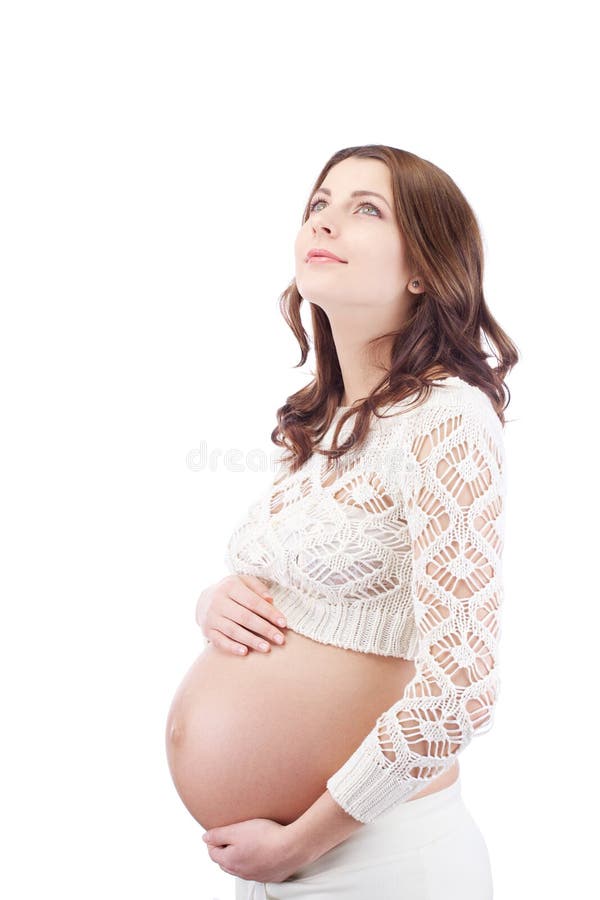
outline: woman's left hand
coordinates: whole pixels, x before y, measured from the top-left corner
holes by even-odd
[[[303,864],[301,849],[292,839],[289,827],[266,818],[257,818],[210,829],[202,837],[207,842],[209,857],[227,873],[246,880],[277,883],[283,881],[300,868]]]

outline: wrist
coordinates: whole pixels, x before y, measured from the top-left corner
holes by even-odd
[[[351,817],[333,798],[329,791],[325,790],[315,803],[304,812],[298,819],[286,826],[288,847],[293,858],[300,865],[309,864],[320,858],[323,854],[344,841],[355,831],[365,824]]]
[[[310,840],[305,830],[296,828],[296,821],[285,826],[285,853],[287,861],[295,871],[309,865],[317,860],[325,851],[319,851],[316,842]]]

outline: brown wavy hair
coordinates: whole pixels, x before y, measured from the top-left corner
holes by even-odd
[[[328,160],[311,190],[302,219],[303,226],[310,215],[310,200],[334,165],[349,157],[372,158],[386,163],[391,173],[396,219],[406,244],[407,266],[423,275],[425,290],[417,298],[401,329],[375,337],[369,344],[392,338],[391,367],[373,391],[340,415],[329,451],[317,447],[339,408],[344,386],[329,319],[319,306],[310,303],[316,362],[315,379],[288,398],[277,411],[277,426],[270,435],[273,443],[290,451],[280,462],[290,464],[289,472],[295,472],[316,452],[335,460],[351,449],[359,450],[367,436],[371,415],[378,415],[377,409],[401,402],[416,392],[415,405],[425,401],[430,394],[433,378],[454,374],[487,393],[504,427],[504,412],[510,401],[510,392],[503,379],[520,358],[516,347],[488,310],[483,291],[483,244],[477,218],[462,192],[448,174],[434,164],[410,152],[385,145],[368,145],[341,149]],[[300,344],[301,358],[296,368],[305,364],[310,341],[301,321],[300,309],[303,301],[294,279],[278,299],[281,313]],[[336,446],[340,428],[352,414],[356,416],[352,432],[340,447]],[[491,367],[482,344],[485,337],[498,363]]]

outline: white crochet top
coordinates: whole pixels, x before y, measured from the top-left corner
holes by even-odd
[[[255,575],[267,583],[276,607],[284,613],[290,629],[318,641],[351,650],[414,660],[416,673],[396,703],[376,719],[372,729],[344,765],[327,780],[327,788],[337,803],[356,819],[366,824],[421,791],[452,764],[474,737],[491,729],[499,688],[498,646],[503,588],[501,566],[505,511],[505,474],[502,424],[485,392],[456,376],[437,381],[429,398],[413,409],[406,409],[415,397],[378,411],[388,418],[373,418],[365,446],[358,453],[351,450],[335,462],[315,452],[294,475],[283,464],[270,485],[235,526],[224,559],[231,573]],[[328,449],[341,408],[319,446]],[[353,416],[343,426],[337,445],[352,431]]]

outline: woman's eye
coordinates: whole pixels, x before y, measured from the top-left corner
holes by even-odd
[[[369,202],[365,201],[359,205],[359,209],[366,206],[370,207],[376,211],[378,216],[381,217],[381,213],[377,206]],[[323,198],[317,198],[310,204],[310,211],[311,213],[315,212],[315,207],[320,203],[327,203]]]

